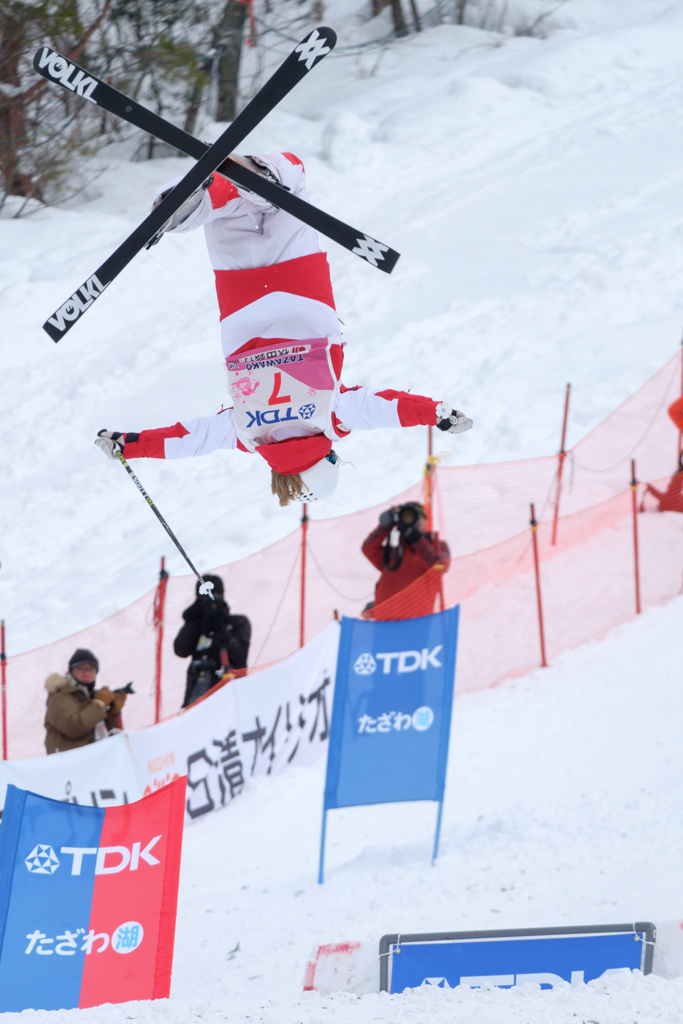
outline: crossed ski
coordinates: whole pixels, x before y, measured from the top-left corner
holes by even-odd
[[[153,239],[179,206],[202,185],[211,173],[217,172],[301,220],[385,272],[391,273],[400,255],[394,250],[295,196],[282,186],[259,175],[231,159],[229,155],[267,114],[336,44],[336,36],[332,29],[321,27],[310,32],[214,144],[209,146],[154,113],[48,47],[40,47],[32,62],[37,73],[103,108],[196,159],[197,163],[108,259],[48,319],[42,327],[55,342],[59,341],[139,251]]]

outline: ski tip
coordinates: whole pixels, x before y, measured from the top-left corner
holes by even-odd
[[[318,26],[316,30],[320,35],[324,37],[330,49],[336,45],[337,37],[335,30],[327,26]]]
[[[352,253],[384,272],[390,274],[393,270],[400,256],[398,252],[367,235],[363,235],[356,238],[356,244],[354,248],[349,247]]]
[[[307,73],[327,55],[335,45],[337,40],[336,31],[324,25],[314,29],[295,47],[290,59],[295,58],[295,62],[303,62],[305,69],[302,73]]]
[[[391,274],[397,263],[400,258],[400,254],[391,248],[386,255],[384,264],[379,264],[379,269],[383,270],[386,274]]]

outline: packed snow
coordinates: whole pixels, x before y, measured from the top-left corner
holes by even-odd
[[[333,282],[348,347],[344,382],[384,385],[450,399],[476,421],[470,434],[438,441],[457,464],[531,457],[557,451],[565,382],[574,384],[570,445],[640,385],[677,349],[683,317],[683,2],[679,0],[569,0],[548,18],[546,39],[441,24],[390,47],[341,52],[323,63],[250,138],[246,151],[277,148],[295,151],[306,163],[311,201],[397,248],[403,257],[390,278],[330,244]],[[350,939],[377,941],[385,932],[683,919],[681,792],[683,765],[680,677],[682,597],[525,678],[456,700],[441,857],[430,867],[434,805],[396,805],[331,812],[325,886],[315,885],[324,765],[254,781],[228,810],[186,830],[171,1001],[6,1017],[35,1021],[207,1021],[364,1024],[375,1020],[535,1024],[683,1022],[683,978],[626,975],[571,989],[418,990],[398,996],[301,993],[301,981],[312,945]],[[67,208],[39,209],[17,220],[9,202],[0,223],[3,460],[0,613],[8,621],[9,653],[32,648],[99,620],[150,588],[164,553],[174,574],[186,569],[119,465],[105,460],[92,443],[98,428],[138,430],[217,411],[226,399],[212,277],[201,234],[171,237],[138,258],[58,346],[39,325],[143,218],[155,187],[190,165],[184,158],[130,163],[132,143],[102,157],[100,174]],[[235,451],[180,463],[140,463],[140,478],[201,569],[256,551],[296,527],[298,509],[281,510],[269,494],[266,465]],[[350,463],[337,495],[313,515],[337,515],[386,500],[419,479],[426,448],[423,430],[352,436],[340,452]],[[363,25],[353,0],[333,0],[323,19],[340,30],[340,46],[382,36],[389,22]],[[205,125],[203,137],[216,137],[221,126]]]
[[[652,609],[605,639],[564,654],[549,669],[455,700],[440,857],[430,866],[436,806],[430,802],[342,809],[329,812],[325,884],[316,884],[325,763],[249,781],[243,794],[225,809],[185,829],[171,1001],[131,1003],[86,1010],[7,1014],[6,1018],[49,1024],[130,1020],[150,1024],[160,1021],[247,1024],[370,1024],[377,1021],[459,1024],[562,1024],[577,1021],[617,1024],[683,1022],[683,892],[681,888],[683,769],[683,707],[680,698],[682,596],[663,608]],[[620,923],[638,920],[677,923],[662,932],[654,967],[664,976],[631,974],[546,991],[531,983],[512,990],[416,989],[401,995],[302,992],[304,969],[313,945],[357,939],[377,944],[385,933]]]

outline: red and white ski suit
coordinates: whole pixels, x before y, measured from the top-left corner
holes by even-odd
[[[328,454],[334,440],[347,436],[351,430],[436,424],[436,400],[390,389],[346,388],[340,383],[343,349],[326,254],[320,252],[316,232],[288,214],[216,174],[200,205],[175,231],[189,231],[203,225],[215,276],[220,313],[222,345],[233,406],[213,416],[178,422],[173,426],[126,435],[124,457],[184,458],[232,448],[259,453],[279,473],[303,472]],[[295,195],[305,198],[305,174],[302,162],[290,153],[264,153],[257,158]]]

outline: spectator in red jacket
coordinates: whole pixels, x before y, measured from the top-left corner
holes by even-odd
[[[433,567],[439,567],[441,572],[431,574],[429,586],[422,589],[415,588],[406,608],[401,610],[397,618],[414,617],[433,613],[435,599],[440,587],[441,573],[447,571],[450,565],[450,552],[447,544],[427,531],[427,519],[424,507],[416,501],[387,509],[380,515],[379,524],[368,536],[362,544],[362,553],[382,573],[376,585],[374,606],[378,606],[411,585]]]
[[[666,491],[660,491],[650,483],[646,484],[646,494],[652,494],[658,501],[657,512],[672,511],[683,513],[683,454],[679,459],[679,468],[671,478]],[[680,432],[683,433],[683,395],[669,407],[668,412],[673,422]],[[644,512],[644,498],[640,508]]]

